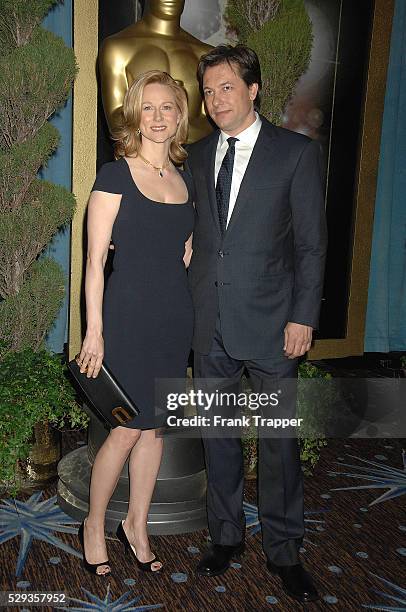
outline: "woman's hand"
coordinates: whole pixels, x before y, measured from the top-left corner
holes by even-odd
[[[101,333],[94,333],[88,331],[83,342],[78,361],[81,373],[86,373],[88,378],[92,377],[96,378],[101,368],[104,355],[104,341]]]
[[[190,236],[185,244],[185,250],[183,259],[185,267],[188,268],[190,263],[193,252],[192,246],[193,234],[190,235],[192,236]]]

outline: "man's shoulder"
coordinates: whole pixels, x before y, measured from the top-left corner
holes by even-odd
[[[261,116],[262,128],[268,136],[278,138],[281,143],[288,146],[303,148],[309,143],[311,142],[311,138],[305,135],[274,124],[267,120],[265,117]]]
[[[205,148],[214,142],[218,139],[219,130],[217,129],[205,136],[199,140],[194,142],[187,145],[187,151],[193,153],[201,150]]]
[[[196,159],[201,160],[201,155],[207,155],[207,148],[214,145],[218,140],[219,130],[215,130],[201,139],[193,143],[186,145],[185,148],[188,154],[188,162],[193,164],[193,160]]]

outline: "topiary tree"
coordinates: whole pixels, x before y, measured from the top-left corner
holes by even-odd
[[[43,251],[58,229],[71,220],[75,206],[74,196],[64,188],[36,178],[38,171],[47,161],[58,146],[59,133],[47,120],[66,102],[77,69],[73,50],[67,47],[62,40],[39,26],[49,9],[60,0],[0,0],[0,489],[10,490],[14,495],[26,482],[28,472],[21,469],[22,464],[39,459],[30,455],[32,446],[50,435],[50,426],[86,426],[88,418],[78,405],[60,356],[43,349],[44,339],[61,307],[64,295],[64,272],[54,260],[43,256]]]
[[[64,273],[54,260],[39,256],[59,228],[71,220],[75,206],[74,196],[64,188],[36,178],[37,172],[47,161],[58,146],[59,133],[47,120],[66,101],[77,69],[73,50],[67,47],[62,40],[39,26],[46,13],[60,0],[0,0],[0,348],[0,358],[10,351],[16,352],[28,348],[39,350],[62,304],[64,293]]]
[[[302,74],[307,70],[310,60],[313,39],[312,30],[312,25],[304,6],[304,0],[228,0],[225,16],[230,28],[235,34],[239,41],[247,45],[255,50],[260,60],[263,84],[261,111],[269,120],[278,125],[282,124],[282,115],[286,105],[293,93],[297,82]]]

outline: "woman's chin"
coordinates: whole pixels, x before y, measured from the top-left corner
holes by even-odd
[[[165,142],[171,138],[171,137],[168,132],[168,131],[165,130],[164,132],[157,132],[159,133],[153,132],[149,132],[148,134],[144,134],[145,137],[149,140],[158,144],[159,143],[161,144]]]

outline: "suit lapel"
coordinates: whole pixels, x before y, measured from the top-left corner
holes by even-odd
[[[204,168],[206,179],[208,193],[210,206],[212,213],[214,222],[218,232],[221,234],[215,189],[215,160],[216,150],[219,136],[219,132],[218,130],[213,133],[213,138],[210,139],[207,145],[206,153],[204,163]]]
[[[262,125],[243,178],[231,217],[225,234],[231,231],[243,209],[250,200],[250,193],[252,189],[258,182],[258,177],[272,171],[271,157],[274,151],[275,141],[273,134],[274,131],[271,124],[262,116]]]

